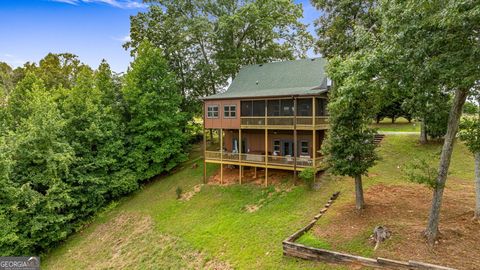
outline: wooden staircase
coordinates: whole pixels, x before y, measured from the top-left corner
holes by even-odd
[[[385,136],[385,134],[375,134],[374,139],[374,144],[379,145],[381,141],[382,141]]]

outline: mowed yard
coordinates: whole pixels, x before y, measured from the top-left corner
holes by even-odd
[[[200,158],[200,147],[192,151],[190,160],[169,176],[160,176],[139,191],[114,204],[91,221],[89,225],[42,258],[42,269],[241,269],[350,269],[345,267],[287,258],[282,255],[282,240],[312,219],[333,192],[341,191],[340,197],[328,212],[328,217],[320,220],[320,226],[332,229],[335,215],[351,205],[354,199],[354,188],[352,179],[325,175],[321,181],[321,188],[317,191],[309,191],[303,185],[293,186],[291,178],[266,188],[250,182],[242,185],[232,184],[224,186],[216,184],[202,185],[203,162]],[[433,143],[423,146],[417,144],[417,135],[387,135],[378,150],[382,158],[364,180],[367,208],[369,203],[369,192],[392,187],[421,187],[409,182],[402,171],[404,164],[416,157],[430,157],[441,150],[441,144]],[[454,152],[447,189],[473,192],[473,158],[462,144],[457,144]],[[362,229],[360,236],[350,231],[344,234],[353,236],[338,247],[366,255],[372,255],[373,246],[367,243],[368,232]],[[321,244],[321,236],[313,232],[303,241]],[[426,200],[417,210],[419,215],[426,216],[430,201]],[[182,187],[185,199],[176,200],[176,187]],[[218,166],[210,165],[206,168],[210,176],[218,172]],[[473,210],[473,202],[469,197],[462,202]],[[393,237],[387,245],[394,245],[399,238]],[[249,211],[251,205],[259,206],[253,211]],[[337,243],[325,243],[331,247]]]

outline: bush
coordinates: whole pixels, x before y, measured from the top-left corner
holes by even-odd
[[[311,190],[313,189],[315,177],[315,170],[313,167],[309,167],[300,172],[299,177],[303,180],[304,180],[308,188]]]
[[[177,199],[180,199],[183,191],[181,187],[179,185],[176,189],[176,193]]]

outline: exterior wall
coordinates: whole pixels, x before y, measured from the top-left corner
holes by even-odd
[[[251,153],[264,154],[265,150],[264,144],[265,144],[265,130],[242,130],[242,137]],[[274,140],[289,140],[293,141],[293,131],[274,131],[270,130],[268,133],[268,146],[267,148],[270,155],[273,153],[273,144]],[[313,137],[312,131],[306,131],[301,130],[297,131],[298,149],[300,146],[300,142],[304,140],[309,141],[309,153],[310,157],[313,157]],[[224,130],[224,148],[230,153],[233,149],[233,139],[236,138],[238,139],[238,129],[236,130],[228,129],[230,130]],[[325,132],[324,130],[318,130],[316,137],[316,146],[317,150],[321,149],[321,145],[323,141]]]
[[[209,129],[212,128],[236,129],[240,129],[240,100],[206,100],[204,103],[204,114],[205,128]],[[236,118],[224,118],[224,105],[236,105]],[[218,118],[207,118],[207,108],[212,105],[219,105],[219,114]]]

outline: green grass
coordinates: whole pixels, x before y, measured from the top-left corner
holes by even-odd
[[[326,241],[318,238],[310,231],[301,236],[296,242],[307,246],[323,249],[332,249],[332,248],[331,244]]]
[[[374,122],[371,126],[378,129],[379,132],[420,132],[420,124],[419,122],[415,122],[413,119],[411,123],[409,123],[405,118],[399,117],[401,118],[396,119],[396,122],[392,124],[390,118],[386,118],[384,119],[379,123]]]
[[[199,148],[192,152],[191,160],[195,160],[199,168],[191,169],[192,161],[183,165],[174,174],[156,179],[137,192],[123,199],[115,205],[92,220],[91,224],[42,258],[42,269],[72,269],[89,268],[100,265],[109,268],[109,262],[115,261],[115,252],[130,259],[127,269],[175,269],[202,268],[212,260],[227,263],[234,268],[243,269],[348,269],[325,264],[284,257],[282,253],[282,240],[306,224],[319,210],[333,192],[342,191],[341,196],[328,211],[335,211],[336,205],[351,202],[354,196],[352,180],[339,177],[330,177],[322,183],[319,191],[309,191],[303,186],[294,187],[288,192],[275,192],[273,187],[261,187],[249,184],[226,186],[205,185],[190,201],[180,201],[176,199],[176,189],[180,186],[186,193],[202,182],[203,163],[199,158]],[[415,185],[406,180],[402,172],[402,166],[414,157],[428,156],[440,150],[441,144],[417,145],[417,136],[404,135],[400,136],[388,135],[378,150],[383,160],[370,170],[371,177],[364,179],[365,188],[380,183],[385,183]],[[448,184],[453,184],[457,178],[466,179],[473,179],[473,159],[462,144],[456,144],[451,166],[453,172]],[[115,220],[126,215],[133,215],[141,220],[150,220],[153,225],[143,233],[129,233],[140,225],[130,226],[124,225],[127,232],[112,232],[106,229],[115,230]],[[363,235],[343,243],[343,248],[361,255],[369,255],[371,247],[365,248]],[[98,240],[99,249],[109,251],[96,253],[88,251],[93,247],[90,242],[103,237],[110,239],[125,239],[127,244],[104,243]],[[315,239],[312,234],[306,234],[299,240],[303,243],[324,248],[330,247],[327,239]],[[245,212],[245,206],[262,202],[262,206],[258,211],[251,213]],[[215,165],[208,165],[207,169],[209,176],[219,168]],[[319,219],[319,224],[329,225],[328,214]]]

